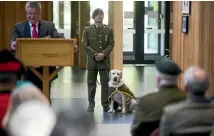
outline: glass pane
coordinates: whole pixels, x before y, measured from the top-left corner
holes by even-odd
[[[93,17],[92,19],[92,15],[93,11],[97,8],[101,8],[104,12],[104,18],[103,23],[107,25],[108,25],[108,0],[98,0],[100,1],[96,0],[90,0],[90,16],[91,14],[90,24],[93,24],[94,22]]]
[[[66,38],[70,38],[71,36],[71,5],[70,1],[53,1],[53,21],[55,24],[55,26],[59,33],[65,37]]]
[[[56,29],[60,28],[59,27],[59,5],[58,1],[53,1],[53,21],[55,24]]]
[[[164,9],[164,7],[160,6],[159,5],[160,2],[159,1],[145,1],[145,7],[144,24],[145,31],[144,34],[144,53],[147,54],[155,54],[160,53],[159,51],[159,47],[164,47],[164,35],[165,31],[164,26],[164,20],[162,11],[160,11]],[[164,2],[162,2],[160,3],[164,4]]]
[[[126,0],[124,0],[123,3],[123,14],[124,12],[123,17],[123,52],[131,52],[135,51],[133,49],[133,34],[135,34],[134,23],[133,21],[134,17],[134,1]]]
[[[64,1],[64,33],[65,37],[69,37],[70,39],[71,35],[71,1]]]

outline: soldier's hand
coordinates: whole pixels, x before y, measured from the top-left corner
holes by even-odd
[[[74,52],[76,53],[78,50],[78,46],[76,44],[74,47]]]
[[[95,54],[95,59],[96,61],[100,61],[98,54]]]
[[[98,53],[99,60],[102,60],[104,57],[105,56],[104,53]]]
[[[97,56],[95,57],[96,61],[100,61],[99,57]]]

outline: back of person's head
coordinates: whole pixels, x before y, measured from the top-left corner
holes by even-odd
[[[27,83],[24,83],[20,86],[14,89],[11,96],[12,106],[11,104],[12,108],[12,111],[15,111],[18,106],[23,103],[27,101],[33,100],[37,100],[44,103],[45,104],[49,105],[49,101],[48,100],[44,95],[45,94],[42,94],[41,90],[31,83],[29,82],[25,82]]]
[[[192,66],[188,68],[185,72],[183,78],[185,79],[183,79],[185,90],[190,93],[194,95],[204,96],[203,95],[205,94],[209,87],[209,80],[208,76],[204,70],[196,66]]]
[[[1,50],[0,51],[0,84],[7,84],[11,83],[15,84],[17,81],[21,79],[22,75],[26,74],[25,73],[25,69],[22,63],[9,51],[5,49]]]
[[[57,113],[57,122],[55,127],[51,135],[52,136],[93,136],[91,135],[96,136],[96,129],[95,122],[93,114],[90,114],[86,112],[82,109],[79,108],[75,109],[64,109]]]
[[[157,84],[158,88],[166,86],[177,86],[177,81],[178,77],[181,72],[181,70],[179,66],[174,62],[171,59],[167,58],[161,58],[161,59],[156,61],[155,64],[157,71]]]
[[[11,136],[50,136],[51,133],[55,125],[56,121],[56,116],[53,110],[47,105],[39,101],[29,101],[22,104],[18,107],[16,112],[12,115],[9,126],[9,132]]]
[[[48,100],[41,92],[37,87],[29,82],[25,82],[27,83],[18,83],[20,84],[18,88],[17,86],[12,92],[11,98],[10,98],[8,107],[7,111],[3,120],[3,124],[4,128],[8,128],[10,126],[8,126],[12,115],[16,112],[17,108],[22,104],[29,101],[36,100],[41,102],[46,105],[49,105],[49,101]]]
[[[177,76],[167,75],[163,74],[159,72],[157,72],[157,86],[158,88],[170,86],[175,86],[176,88],[177,84],[177,81],[178,77]]]

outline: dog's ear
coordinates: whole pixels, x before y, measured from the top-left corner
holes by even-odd
[[[109,81],[111,78],[111,71],[109,71]]]
[[[120,79],[122,79],[122,71],[120,71]]]

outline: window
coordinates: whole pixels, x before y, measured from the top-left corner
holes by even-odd
[[[65,38],[70,38],[71,36],[71,2],[69,1],[53,1],[53,21],[55,24],[56,28],[60,34],[64,35]]]
[[[133,19],[134,21],[134,1],[126,0],[124,0],[123,3],[123,52],[131,52],[135,51],[133,49],[133,41],[134,37],[133,36],[135,33],[134,24]]]

